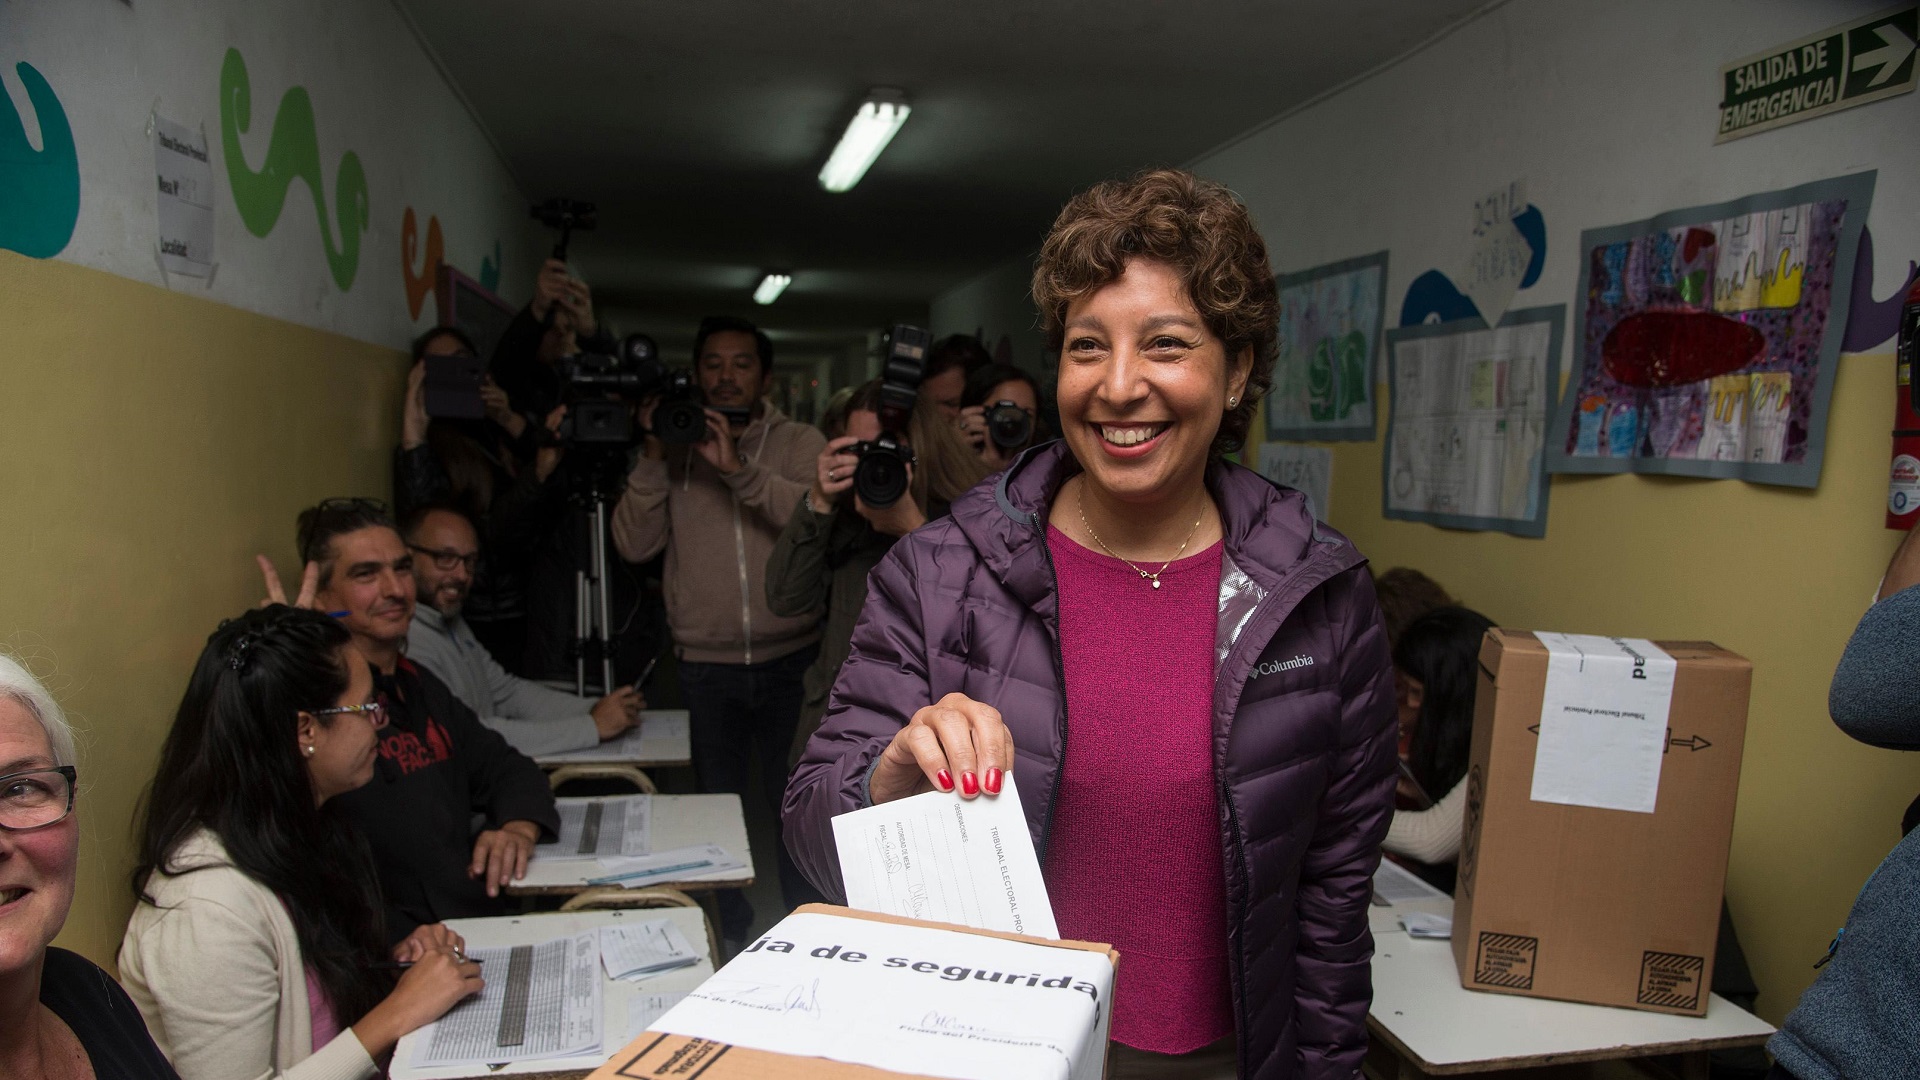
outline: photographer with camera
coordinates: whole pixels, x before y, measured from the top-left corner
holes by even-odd
[[[479,362],[471,340],[458,328],[442,325],[417,337],[403,407],[401,442],[394,455],[394,499],[402,515],[429,503],[457,506],[484,539],[488,558],[474,568],[472,586],[465,604],[466,619],[476,638],[511,668],[519,669],[526,635],[528,566],[538,539],[553,516],[556,489],[547,483],[558,462],[558,451],[541,446],[539,426],[513,411],[508,395],[488,378],[479,385],[479,405],[463,418],[430,415],[429,366],[443,360]],[[557,422],[559,416],[548,413],[547,424]]]
[[[788,761],[792,764],[819,723],[835,678],[850,649],[851,634],[867,597],[867,575],[899,538],[930,520],[945,516],[950,502],[985,477],[988,471],[931,401],[922,396],[913,405],[904,442],[915,458],[905,471],[905,493],[885,506],[874,506],[864,498],[858,479],[861,446],[871,446],[884,433],[880,416],[882,380],[875,380],[856,389],[848,403],[843,432],[835,432],[817,459],[812,487],[783,530],[769,560],[766,573],[767,602],[774,614],[797,616],[826,607],[820,655],[805,676],[805,697]]]
[[[951,422],[958,423],[961,419],[963,395],[969,375],[993,362],[991,357],[977,338],[963,334],[953,334],[933,344],[927,353],[919,389],[920,396],[935,406]]]
[[[819,430],[786,417],[764,398],[773,378],[773,344],[754,324],[735,318],[710,318],[702,321],[695,345],[691,387],[669,386],[639,407],[640,423],[651,431],[612,516],[612,536],[622,557],[635,563],[665,552],[664,590],[685,707],[689,710],[694,762],[702,790],[745,795],[752,760],[759,760],[767,809],[777,818],[785,782],[787,753],[801,703],[803,674],[814,659],[819,638],[818,610],[780,617],[767,606],[764,577],[769,555],[781,530],[807,493],[824,440]],[[752,909],[738,891],[720,893],[722,935],[738,939],[751,923]],[[705,407],[689,399],[695,391]]]
[[[962,433],[991,473],[1004,469],[1020,451],[1045,440],[1040,414],[1040,394],[1036,379],[1011,364],[994,363],[974,371],[968,378],[963,394],[960,421]]]
[[[565,385],[555,366],[562,359],[582,352],[613,353],[616,343],[598,326],[590,288],[559,258],[547,258],[536,276],[534,295],[501,336],[489,364],[490,375],[524,417],[540,417],[563,402]]]

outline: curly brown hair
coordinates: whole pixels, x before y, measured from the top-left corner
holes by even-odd
[[[1123,180],[1103,182],[1073,197],[1061,211],[1043,244],[1032,280],[1032,295],[1040,311],[1049,349],[1057,355],[1064,343],[1064,326],[1070,305],[1120,278],[1129,259],[1148,258],[1173,267],[1210,332],[1223,341],[1229,363],[1249,347],[1254,358],[1242,400],[1225,414],[1209,452],[1215,457],[1241,449],[1261,400],[1270,389],[1277,350],[1278,298],[1263,239],[1243,204],[1226,188],[1182,170],[1153,168]]]

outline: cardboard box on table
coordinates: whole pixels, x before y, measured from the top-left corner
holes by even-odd
[[[1468,798],[1451,942],[1464,988],[1693,1015],[1707,1012],[1751,682],[1751,663],[1705,641],[1655,643],[1677,661],[1654,812],[1646,813],[1535,801],[1531,796],[1550,651],[1529,631],[1494,629],[1483,642],[1468,778]]]
[[[683,1035],[648,1030],[590,1075],[589,1080],[653,1080],[697,1077],[701,1080],[759,1080],[768,1076],[798,1080],[891,1080],[923,1076],[823,1058],[797,1056]],[[956,934],[982,936],[1105,955],[1117,970],[1120,954],[1107,944],[1051,939],[1011,933],[976,929],[821,904],[806,904],[794,911],[948,931]],[[1104,1006],[1098,1010],[1097,1043],[1104,1051],[1111,1010]]]

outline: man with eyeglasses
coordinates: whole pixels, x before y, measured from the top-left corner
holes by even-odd
[[[490,727],[522,753],[534,757],[584,749],[622,734],[634,725],[645,702],[634,687],[624,685],[596,702],[511,675],[497,662],[463,618],[463,605],[473,584],[480,553],[478,534],[466,516],[450,506],[428,506],[411,510],[402,521],[402,535],[415,560],[413,566],[418,602],[408,634],[407,658],[433,672]]]
[[[306,571],[296,606],[313,607],[339,619],[371,666],[387,719],[379,741],[379,760],[372,782],[329,801],[368,839],[388,909],[387,931],[396,941],[417,926],[453,918],[506,914],[503,887],[523,877],[535,843],[558,835],[559,819],[551,790],[540,768],[487,726],[430,671],[408,660],[404,651],[415,610],[414,560],[383,503],[364,499],[331,499],[300,513],[297,542]],[[277,576],[262,558],[270,602],[287,602]],[[484,820],[477,834],[472,823],[476,815]]]

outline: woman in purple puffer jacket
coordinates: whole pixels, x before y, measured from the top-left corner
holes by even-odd
[[[1032,287],[1059,364],[1057,395],[1064,441],[1036,448],[953,504],[950,517],[902,539],[870,577],[869,597],[825,715],[786,791],[785,839],[806,876],[830,895],[842,895],[830,818],[854,809],[935,789],[991,799],[1014,771],[1062,936],[1113,943],[1122,955],[1112,1017],[1111,1075],[1345,1079],[1359,1075],[1370,994],[1369,884],[1393,807],[1396,717],[1387,644],[1363,558],[1347,540],[1314,520],[1303,496],[1222,459],[1241,444],[1271,379],[1278,305],[1262,238],[1230,192],[1182,172],[1162,170],[1092,188],[1067,204],[1043,246]]]

